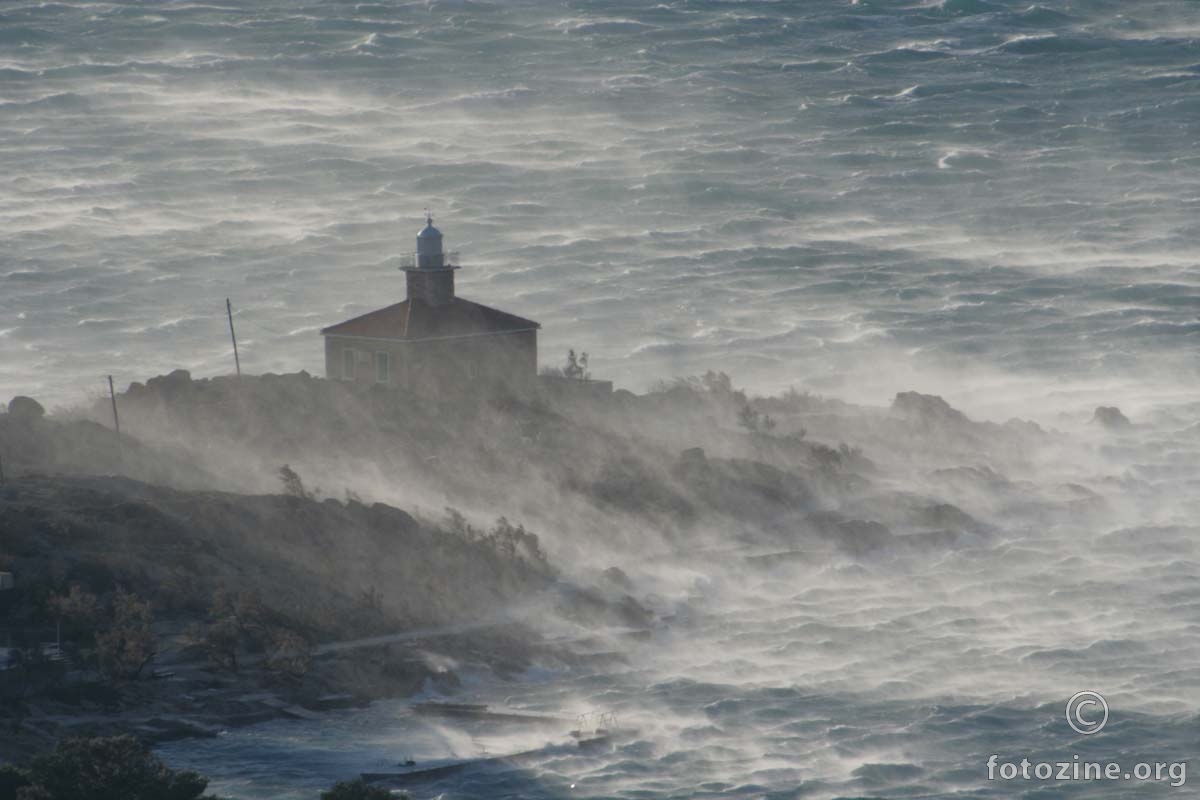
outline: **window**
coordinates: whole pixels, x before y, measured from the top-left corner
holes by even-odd
[[[389,383],[390,377],[389,373],[390,369],[390,362],[388,353],[384,352],[377,352],[375,355],[376,377],[376,382],[385,384]]]
[[[354,380],[355,376],[355,350],[346,347],[343,351],[343,378],[346,380]]]

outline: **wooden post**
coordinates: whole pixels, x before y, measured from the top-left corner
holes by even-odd
[[[231,337],[235,359],[236,374],[240,378],[241,374],[240,367],[240,362],[235,331],[232,316],[231,301],[227,297],[227,313]]]
[[[119,420],[112,375],[107,375],[110,392],[110,397],[114,422],[118,451],[118,457],[119,463],[123,458],[122,445],[121,441]]]

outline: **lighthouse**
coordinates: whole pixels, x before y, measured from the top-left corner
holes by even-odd
[[[455,258],[444,250],[442,233],[434,226],[432,216],[426,213],[424,226],[416,235],[416,251],[404,268],[407,299],[321,330],[325,343],[326,377],[362,385],[398,387],[420,392],[435,391],[492,384],[531,385],[537,378],[537,322],[462,298],[455,293]]]

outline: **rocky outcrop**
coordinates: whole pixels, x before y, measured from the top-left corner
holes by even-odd
[[[1130,428],[1132,424],[1128,418],[1124,415],[1118,407],[1114,407],[1100,406],[1095,409],[1091,423],[1098,424],[1102,427],[1108,430],[1122,430]]]
[[[13,420],[26,424],[40,420],[45,414],[45,408],[34,399],[26,396],[16,396],[8,403],[8,413]]]
[[[548,585],[553,580],[548,565],[502,532],[470,537],[421,522],[402,510],[386,506],[276,495],[249,496],[215,492],[185,492],[115,477],[28,477],[8,481],[0,491],[0,530],[4,531],[3,549],[33,582],[57,569],[67,569],[64,580],[100,595],[122,585],[162,609],[206,610],[217,591],[256,591],[270,612],[317,640],[484,617],[497,607]]]
[[[930,425],[965,425],[971,422],[962,412],[955,409],[941,397],[936,395],[928,395],[911,391],[898,393],[894,399],[891,408],[891,414],[913,422]]]

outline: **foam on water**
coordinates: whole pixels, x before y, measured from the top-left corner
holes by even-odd
[[[1163,471],[1161,436],[1169,435],[1172,412],[1166,412],[1156,433],[1146,428],[1082,471],[1081,440],[1035,471],[1039,483],[1014,483],[1007,499],[988,513],[966,487],[942,489],[973,512],[1008,522],[1005,530],[954,549],[853,559],[827,556],[746,571],[733,559],[700,559],[663,570],[631,558],[630,571],[637,580],[655,580],[676,616],[648,642],[629,648],[626,663],[597,670],[535,671],[515,682],[468,678],[466,692],[474,700],[560,714],[599,708],[617,712],[621,726],[638,730],[633,740],[601,753],[550,752],[519,767],[487,766],[417,788],[417,797],[597,797],[768,796],[859,797],[1041,796],[1047,785],[986,781],[987,758],[1118,762],[1186,760],[1193,751],[1200,694],[1200,636],[1193,620],[1200,595],[1195,499],[1180,501],[1180,490],[1198,478],[1196,436],[1175,446]],[[333,780],[363,771],[386,771],[407,753],[425,758],[522,751],[546,739],[500,726],[479,725],[434,732],[395,702],[316,723],[271,723],[209,741],[170,744],[164,755],[218,776],[217,790],[243,797],[304,797]],[[1127,490],[1064,514],[1047,512],[1057,481],[1103,482],[1106,471],[1124,469]],[[1101,736],[1072,735],[1062,717],[1064,700],[1083,688],[1103,692],[1114,712]],[[1052,783],[1056,797],[1171,796],[1167,783]]]
[[[0,310],[14,367],[6,388],[69,403],[91,379],[66,367],[82,348],[99,370],[132,379],[181,364],[203,372],[223,371],[220,305],[231,294],[247,319],[283,331],[305,330],[403,290],[386,259],[410,247],[412,221],[428,203],[469,257],[462,290],[545,321],[546,353],[585,346],[596,369],[638,387],[662,373],[737,366],[742,380],[771,389],[799,381],[880,401],[901,385],[870,379],[876,362],[908,353],[915,376],[948,368],[1087,380],[1099,372],[1123,377],[1126,394],[1155,374],[1193,377],[1197,277],[1192,254],[1196,184],[1190,120],[1195,107],[1195,9],[1182,3],[1094,4],[1086,8],[984,2],[757,4],[576,4],[568,14],[548,14],[538,3],[363,6],[279,2],[252,6],[19,4],[0,11],[0,133],[6,144],[5,191],[0,201],[6,287]],[[247,343],[247,368],[321,368],[319,341],[279,334]],[[131,320],[123,339],[81,339],[68,320],[98,317],[101,304]],[[1157,285],[1140,299],[1138,324],[1112,324],[1108,316],[1130,304],[1122,289]],[[153,322],[165,316],[208,320],[165,341]],[[798,337],[763,353],[783,319]],[[1031,290],[1049,278],[1059,289],[1052,299]],[[693,326],[730,335],[693,336]]]

